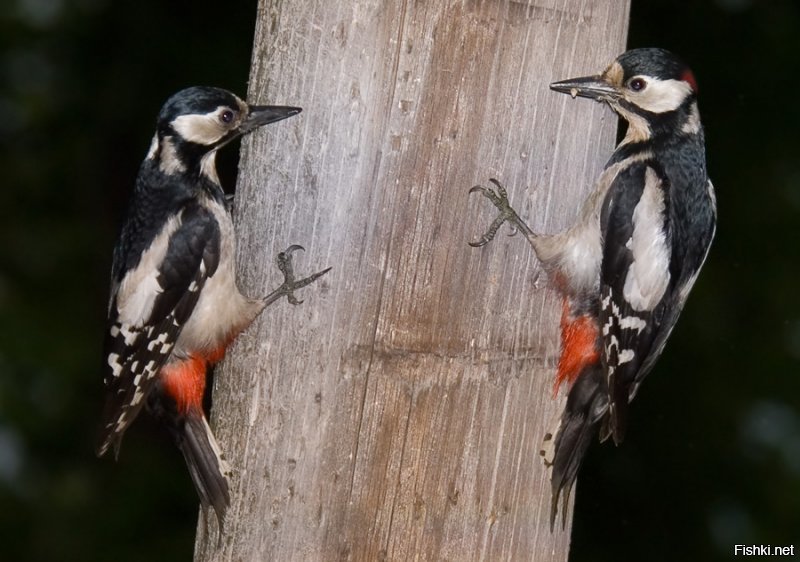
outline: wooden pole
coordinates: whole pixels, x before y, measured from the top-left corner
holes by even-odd
[[[496,215],[480,195],[468,196],[468,188],[495,176],[508,186],[511,201],[530,225],[546,233],[568,226],[613,147],[616,119],[602,106],[548,91],[548,82],[599,71],[624,49],[629,2],[613,0],[494,1],[262,0],[259,7],[248,101],[300,105],[305,112],[245,139],[235,208],[242,287],[250,295],[265,294],[281,281],[273,260],[277,252],[296,242],[308,250],[295,255],[295,269],[303,275],[332,264],[333,272],[302,292],[303,305],[274,304],[237,342],[217,373],[212,420],[221,445],[235,471],[225,535],[218,544],[214,518],[200,521],[195,560],[567,560],[570,527],[549,532],[550,478],[538,454],[544,432],[563,402],[552,398],[553,371],[557,360],[559,306],[524,238],[502,236],[482,250],[469,247]]]

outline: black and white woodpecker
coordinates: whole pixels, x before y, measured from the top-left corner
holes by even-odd
[[[605,167],[572,228],[552,236],[534,233],[512,209],[502,186],[494,179],[495,189],[477,186],[470,190],[482,192],[501,212],[475,247],[490,242],[506,220],[526,236],[556,290],[562,295],[561,348],[555,387],[566,381],[569,387],[567,402],[556,430],[546,435],[542,454],[552,467],[551,528],[556,517],[559,496],[563,494],[563,512],[584,454],[598,428],[601,442],[610,437],[619,445],[625,434],[630,401],[662,352],[709,251],[716,225],[715,194],[706,169],[704,137],[697,105],[697,85],[691,70],[674,55],[660,48],[635,49],[622,54],[600,74],[552,83],[552,90],[605,103],[627,122],[627,132]]]
[[[207,369],[222,358],[229,343],[256,318],[265,307],[285,295],[295,305],[294,290],[307,285],[326,273],[327,269],[299,281],[294,278],[290,254],[301,247],[293,246],[278,255],[278,264],[285,277],[284,283],[267,297],[251,299],[239,293],[235,277],[233,226],[229,206],[216,172],[216,151],[231,141],[262,126],[296,115],[302,110],[293,107],[249,105],[230,92],[213,87],[192,87],[174,94],[163,106],[157,118],[157,130],[139,172],[113,256],[110,298],[105,338],[103,368],[106,398],[98,457],[113,447],[117,456],[124,433],[144,405],[165,424],[182,452],[204,509],[212,506],[221,524],[230,499],[228,479],[231,471],[220,450],[202,411]]]

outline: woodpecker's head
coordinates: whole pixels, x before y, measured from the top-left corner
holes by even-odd
[[[630,124],[624,142],[634,142],[643,141],[663,133],[674,134],[677,130],[687,134],[700,133],[700,121],[696,103],[697,85],[692,71],[673,54],[663,49],[653,48],[644,48],[627,51],[621,55],[599,75],[576,78],[553,83],[549,86],[556,91],[608,103],[610,107]]]
[[[229,142],[264,125],[285,119],[300,112],[301,108],[278,106],[259,106],[249,105],[235,95],[223,89],[211,87],[191,87],[178,92],[168,99],[160,111],[157,122],[157,130],[146,158],[158,161],[159,170],[167,174],[195,171],[205,174],[218,184],[214,158],[217,150]]]

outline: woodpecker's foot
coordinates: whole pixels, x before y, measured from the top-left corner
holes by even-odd
[[[229,213],[233,211],[234,205],[235,195],[233,194],[225,194],[225,206]]]
[[[493,240],[502,224],[506,222],[510,222],[514,230],[512,236],[518,230],[523,232],[530,242],[537,235],[528,227],[511,206],[509,202],[507,192],[503,185],[496,178],[490,178],[490,182],[495,185],[496,189],[479,185],[472,187],[468,193],[478,192],[491,201],[494,206],[498,209],[499,214],[478,241],[468,243],[474,247],[481,247]]]
[[[292,245],[283,252],[280,252],[277,257],[277,261],[278,267],[284,276],[284,280],[283,284],[265,298],[265,306],[268,306],[282,297],[286,296],[288,301],[293,305],[297,305],[303,302],[295,297],[294,291],[309,285],[324,275],[332,269],[331,266],[325,269],[317,272],[307,277],[297,280],[294,273],[292,259],[292,253],[298,250],[305,250],[301,245]]]

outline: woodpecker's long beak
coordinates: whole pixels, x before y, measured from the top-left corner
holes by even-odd
[[[569,79],[549,84],[550,88],[555,91],[569,94],[574,98],[578,96],[601,101],[608,101],[619,98],[619,94],[615,87],[603,78],[603,76],[598,75]]]
[[[302,108],[285,106],[249,106],[248,114],[242,122],[237,128],[232,130],[215,144],[211,149],[216,150],[226,145],[230,142],[249,133],[262,126],[288,118],[301,112]]]
[[[249,113],[237,130],[238,135],[244,135],[262,126],[288,118],[301,112],[302,108],[283,106],[249,106]]]

